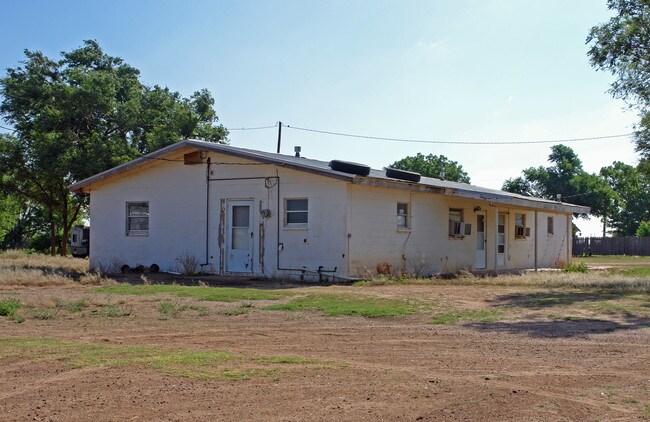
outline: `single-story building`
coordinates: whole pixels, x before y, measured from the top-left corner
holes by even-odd
[[[71,191],[90,195],[91,248],[90,268],[156,264],[162,271],[174,271],[182,260],[192,259],[200,263],[204,271],[217,274],[244,274],[275,277],[326,276],[360,278],[379,273],[413,273],[418,275],[483,270],[492,272],[545,267],[559,267],[571,259],[572,213],[588,213],[589,209],[585,207],[432,178],[393,169],[375,170],[363,165],[337,160],[327,162],[192,140],[185,140],[73,184]]]

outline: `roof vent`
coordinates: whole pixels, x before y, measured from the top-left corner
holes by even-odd
[[[416,183],[420,182],[421,178],[420,174],[416,172],[412,172],[404,170],[391,168],[386,168],[385,173],[387,177],[397,179],[414,182]]]
[[[346,173],[359,175],[364,176],[368,176],[370,172],[370,167],[366,165],[362,164],[344,161],[338,160],[333,160],[329,162],[329,167],[333,170]]]
[[[202,164],[203,160],[204,157],[205,159],[205,151],[195,151],[195,152],[184,154],[184,163],[185,165],[189,165]]]

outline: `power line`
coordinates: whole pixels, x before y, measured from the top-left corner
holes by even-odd
[[[475,145],[505,145],[528,144],[561,143],[565,143],[593,140],[601,140],[634,136],[635,133],[590,137],[562,139],[542,140],[520,141],[458,141],[436,140],[430,140],[386,137],[352,134],[348,133],[328,131],[287,125],[285,127],[296,130],[338,136],[349,137],[363,139],[400,142],[438,144]]]
[[[268,126],[252,127],[246,128],[248,127],[234,128],[225,128],[229,131],[242,131],[259,130],[273,128],[277,127],[277,124],[276,124]]]

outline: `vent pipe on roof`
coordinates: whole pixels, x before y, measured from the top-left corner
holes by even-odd
[[[294,146],[295,156],[296,157],[300,157],[301,155],[300,156],[301,150],[301,146]]]

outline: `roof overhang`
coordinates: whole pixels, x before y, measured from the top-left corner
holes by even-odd
[[[165,160],[183,153],[197,151],[208,151],[257,162],[315,174],[348,182],[356,185],[402,189],[418,192],[430,193],[471,199],[520,208],[539,209],[567,213],[587,214],[591,211],[589,207],[524,196],[496,190],[483,188],[466,184],[423,177],[420,183],[411,182],[388,178],[381,172],[374,169],[368,177],[335,171],[329,168],[326,162],[263,152],[204,141],[184,140],[173,144],[70,185],[69,189],[76,193],[89,193],[95,185],[106,182],[113,178],[145,166],[157,160]]]

